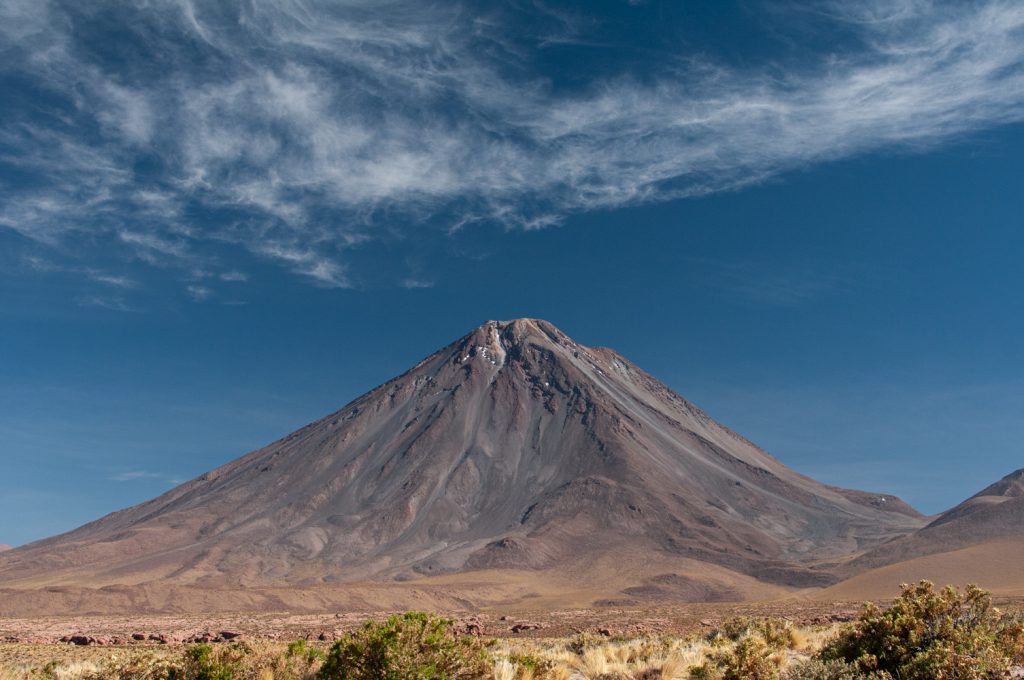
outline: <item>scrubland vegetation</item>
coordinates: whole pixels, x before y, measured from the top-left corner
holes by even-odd
[[[0,663],[0,679],[49,678],[56,680],[489,680],[980,680],[1009,677],[1024,665],[1024,619],[995,609],[987,593],[977,588],[936,590],[930,582],[907,586],[887,610],[868,604],[857,622],[801,629],[779,619],[742,618],[724,621],[702,635],[687,638],[652,636],[616,640],[601,635],[581,635],[566,639],[489,639],[457,635],[448,620],[422,613],[409,613],[378,623],[372,622],[332,644],[299,641],[288,644],[265,641],[150,647],[122,647],[88,660],[20,661],[8,653]]]

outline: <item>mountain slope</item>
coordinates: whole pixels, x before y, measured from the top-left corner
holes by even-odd
[[[1012,546],[1024,537],[1024,468],[1010,474],[951,509],[937,516],[928,525],[913,533],[893,540],[868,551],[840,568],[839,573],[848,576],[925,557],[936,556],[928,561],[933,571],[941,574],[942,554],[974,549],[971,554],[979,554],[979,546]],[[1003,548],[987,550],[989,564],[1002,561],[997,555]],[[958,567],[950,570],[950,578],[954,580],[968,572]]]
[[[928,580],[940,585],[953,584],[961,586],[974,583],[997,595],[1019,599],[1024,592],[1024,541],[1017,539],[1001,539],[980,543],[959,549],[913,557],[857,573],[853,576],[835,585],[815,592],[812,597],[825,601],[860,601],[889,599],[897,592],[899,584]]]
[[[407,581],[430,575],[479,570],[545,570],[587,572],[587,564],[641,555],[651,563],[707,564],[769,582],[801,586],[831,582],[831,575],[813,566],[817,560],[835,560],[918,528],[923,520],[899,499],[827,487],[793,471],[717,422],[612,350],[583,347],[545,321],[521,319],[485,324],[337,412],[146,503],[110,515],[71,532],[4,553],[0,560],[0,586],[21,588],[86,583],[96,586],[166,583],[207,588],[272,585],[308,586],[366,579]]]
[[[926,528],[933,528],[963,520],[965,525],[991,525],[997,531],[1020,529],[1023,525],[1019,523],[1007,522],[1020,513],[1024,503],[1024,469],[1020,469],[1008,475],[950,510],[943,513]],[[1000,507],[1009,500],[1009,505]],[[1001,529],[998,525],[1006,525]],[[972,516],[980,512],[980,515]]]

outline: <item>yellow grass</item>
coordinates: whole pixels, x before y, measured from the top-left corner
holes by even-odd
[[[710,652],[727,652],[736,642],[721,642],[713,645],[700,637],[681,638],[645,636],[626,640],[593,640],[584,642],[564,639],[508,640],[499,642],[492,651],[500,660],[496,666],[495,680],[568,680],[572,678],[590,680],[601,677],[628,678],[642,677],[647,672],[664,680],[689,680],[691,669],[708,661]],[[788,648],[775,653],[782,667],[807,659],[837,632],[838,625],[821,628],[792,628]],[[518,655],[526,655],[541,660],[547,667],[534,672],[511,661]]]

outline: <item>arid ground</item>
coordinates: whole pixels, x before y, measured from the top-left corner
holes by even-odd
[[[762,603],[728,603],[551,610],[499,610],[471,613],[463,611],[445,612],[460,633],[489,640],[496,659],[495,678],[535,677],[522,666],[524,657],[548,664],[551,677],[577,678],[600,677],[689,677],[688,669],[708,658],[718,648],[707,643],[733,622],[772,619],[793,631],[776,658],[783,668],[805,661],[847,622],[855,620],[861,611],[861,603],[789,599]],[[370,620],[381,621],[387,614],[380,612],[347,612],[343,613],[298,615],[282,613],[203,616],[83,616],[0,619],[0,678],[56,677],[61,678],[104,677],[105,669],[130,669],[148,673],[180,658],[197,643],[207,642],[229,654],[243,649],[251,668],[279,666],[288,656],[288,643],[304,639],[311,649],[325,651],[336,640]],[[994,598],[1003,611],[1024,611],[1024,598]],[[261,678],[306,676],[283,674],[279,671],[251,672]]]

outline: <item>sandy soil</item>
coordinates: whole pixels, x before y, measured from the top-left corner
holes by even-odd
[[[814,597],[822,600],[845,599],[872,599],[890,596],[896,584],[926,579],[938,584],[958,584],[975,583],[998,596],[1017,597],[1024,595],[1024,544],[1019,541],[997,541],[953,551],[924,556],[871,570],[816,593]]]

